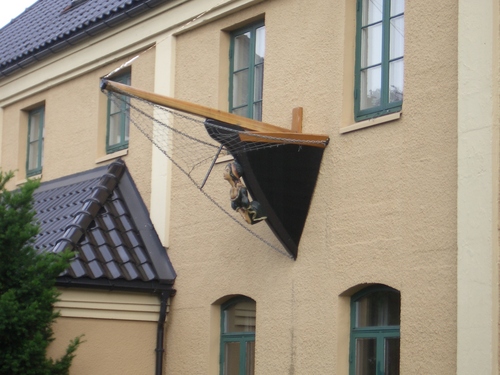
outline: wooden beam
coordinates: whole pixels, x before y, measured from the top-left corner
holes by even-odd
[[[239,126],[246,130],[262,132],[291,133],[291,130],[272,125],[226,112],[181,100],[149,92],[126,85],[111,81],[103,80],[101,84],[101,88],[112,92],[128,94],[151,102],[160,105],[176,110],[195,115],[216,120],[230,124]]]
[[[283,128],[226,112],[185,101],[157,94],[112,81],[104,80],[101,83],[101,89],[137,97],[168,108],[234,125],[238,126],[248,131],[283,139],[283,141],[269,140],[249,134],[243,134],[240,136],[241,140],[246,141],[280,143],[286,143],[285,139],[302,140],[305,142],[293,142],[301,145],[325,148],[329,139],[328,135],[320,134],[302,134],[302,123],[303,111],[302,107],[293,108],[292,130]],[[320,142],[324,143],[312,143],[307,141]]]
[[[327,147],[328,140],[328,136],[322,135],[298,133],[282,133],[260,132],[244,132],[240,134],[240,140],[248,142],[277,143],[291,143],[299,145],[316,147],[323,148]],[[287,142],[287,140],[294,140],[294,142]],[[273,137],[271,138],[264,138],[266,137]]]

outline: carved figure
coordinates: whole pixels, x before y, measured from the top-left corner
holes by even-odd
[[[240,164],[236,162],[233,162],[226,165],[223,175],[224,179],[228,181],[231,185],[230,192],[231,206],[235,211],[239,212],[245,221],[251,225],[266,219],[266,217],[262,211],[261,205],[255,200],[250,202],[247,189],[240,179],[243,175],[243,170]]]

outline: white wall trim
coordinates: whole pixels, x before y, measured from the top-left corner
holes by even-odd
[[[498,322],[495,318],[498,307],[498,228],[498,120],[493,117],[497,103],[494,82],[498,74],[498,63],[494,61],[495,51],[495,35],[498,31],[496,0],[485,0],[479,4],[466,0],[459,0],[458,37],[458,146],[457,241],[458,250],[457,263],[457,375],[480,374],[498,374]]]
[[[170,212],[171,190],[171,174],[172,164],[168,158],[153,144],[152,146],[151,193],[150,216],[161,241],[163,246],[169,248]],[[175,56],[175,38],[171,33],[164,38],[162,43],[157,45],[156,50],[155,73],[155,92],[161,94],[169,96],[174,96]]]

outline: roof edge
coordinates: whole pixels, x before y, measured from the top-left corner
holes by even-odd
[[[126,169],[123,160],[119,159],[109,165],[106,173],[100,178],[99,182],[92,190],[90,197],[85,200],[82,209],[77,212],[71,224],[66,227],[63,236],[56,241],[53,252],[58,253],[68,249],[73,249],[83,235],[89,226],[96,217],[110,195],[118,184]]]
[[[79,278],[77,279],[67,276],[62,276],[57,278],[56,283],[56,287],[69,288],[74,288],[95,289],[111,291],[113,290],[155,294],[160,294],[166,292],[171,296],[175,295],[176,291],[173,287],[173,283],[161,283],[153,281],[146,282],[138,281],[132,281],[119,279],[115,280],[103,279]]]
[[[107,16],[105,14],[93,21],[88,21],[71,31],[47,41],[36,47],[19,55],[12,59],[0,64],[0,77],[7,77],[16,71],[23,69],[41,60],[50,55],[55,54],[63,50],[74,46],[87,39],[128,20],[144,13],[149,10],[171,0],[144,0],[138,3],[134,2],[132,4],[119,7],[117,11]]]
[[[135,214],[131,218],[139,232],[150,257],[152,262],[155,264],[156,271],[160,280],[170,280],[174,281],[177,275],[163,245],[160,240],[152,222],[147,208],[142,199],[129,199],[127,203],[129,210]],[[128,169],[126,169],[120,181],[119,186],[123,196],[140,197],[140,194],[136,186]],[[163,252],[159,253],[148,251],[154,248],[164,248]],[[169,266],[161,269],[156,267],[161,264],[166,264]],[[142,225],[138,224],[146,223]]]

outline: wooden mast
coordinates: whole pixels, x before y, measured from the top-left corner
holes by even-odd
[[[285,143],[285,139],[293,140],[294,144],[325,148],[328,143],[329,139],[328,135],[299,133],[291,130],[233,114],[193,103],[149,92],[116,82],[107,80],[102,80],[101,85],[101,89],[131,95],[168,108],[211,119],[238,126],[252,133],[242,134],[241,139],[243,141],[265,142],[276,143]],[[257,135],[262,135],[284,139],[282,141],[271,139],[261,138]]]

